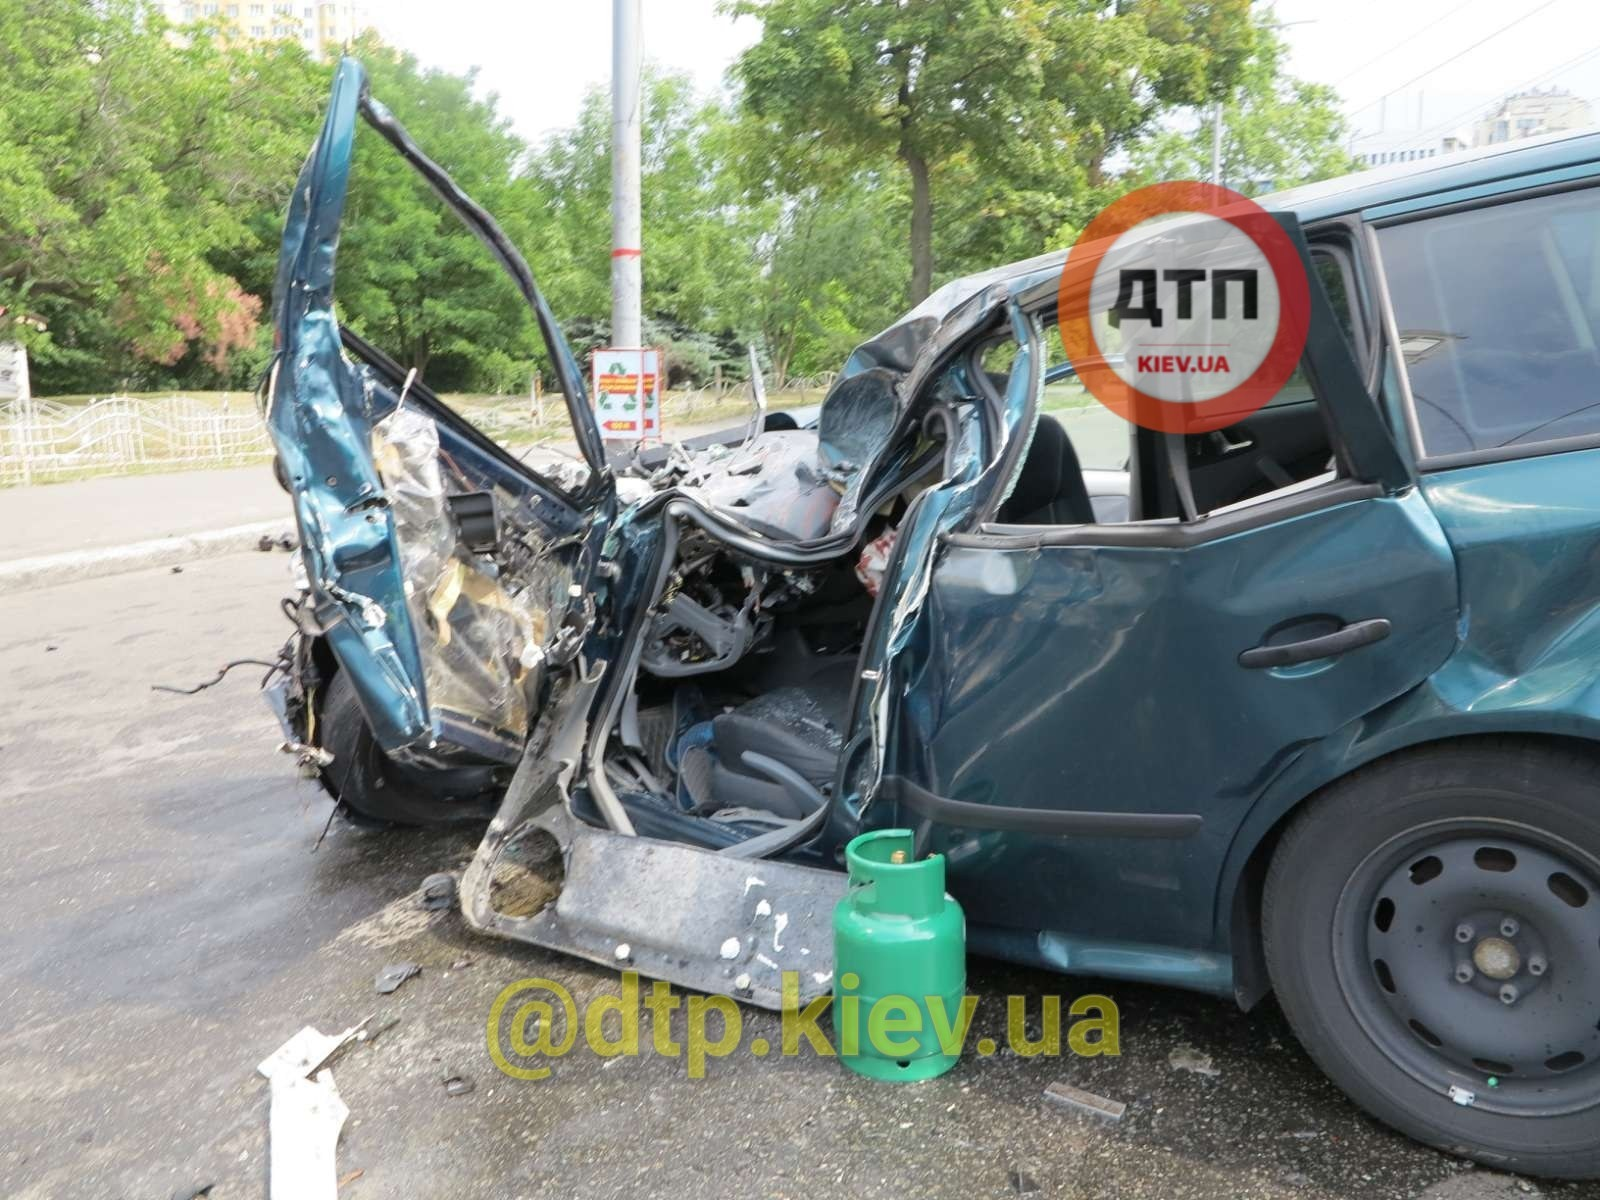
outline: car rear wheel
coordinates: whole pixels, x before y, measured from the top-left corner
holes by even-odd
[[[492,816],[504,784],[498,769],[480,765],[449,769],[425,769],[404,765],[389,758],[375,742],[347,676],[342,670],[334,675],[320,704],[320,746],[333,755],[333,761],[321,771],[326,790],[360,823],[425,826],[464,821],[482,821]]]
[[[1600,763],[1584,753],[1534,742],[1475,738],[1428,747],[1379,762],[1332,786],[1292,822],[1275,851],[1264,892],[1263,929],[1268,968],[1280,1003],[1306,1051],[1357,1103],[1388,1124],[1439,1149],[1529,1174],[1574,1178],[1600,1176]]]

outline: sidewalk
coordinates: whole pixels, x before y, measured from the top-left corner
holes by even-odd
[[[170,565],[254,548],[260,537],[295,533],[291,498],[278,486],[268,461],[245,467],[95,478],[71,482],[0,488],[0,593],[149,567]],[[525,451],[526,460],[537,468],[576,452],[571,444],[554,444]],[[687,438],[731,425],[726,421],[709,424],[683,424],[671,430],[675,438]]]
[[[268,462],[246,467],[99,478],[0,489],[0,562],[111,547],[281,519],[286,530],[294,525],[289,496],[277,485]]]

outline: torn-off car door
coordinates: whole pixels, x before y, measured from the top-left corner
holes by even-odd
[[[583,388],[583,375],[523,261],[492,220],[416,147],[391,115],[368,95],[361,65],[347,58],[340,64],[323,128],[298,180],[287,218],[274,295],[276,354],[269,379],[266,416],[285,482],[293,494],[311,600],[296,613],[303,632],[322,636],[350,681],[379,746],[398,759],[438,765],[464,761],[515,763],[537,712],[546,675],[574,658],[594,609],[587,588],[614,503],[614,488]],[[335,258],[358,114],[404,156],[507,271],[532,308],[564,393],[586,469],[583,481],[566,490],[535,472],[451,412],[421,382],[338,325],[334,311]]]

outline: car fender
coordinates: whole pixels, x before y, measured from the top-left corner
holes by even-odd
[[[1554,649],[1528,669],[1512,674],[1496,670],[1466,642],[1423,683],[1326,738],[1295,750],[1238,826],[1218,880],[1214,917],[1214,944],[1233,953],[1236,999],[1247,1009],[1269,991],[1259,944],[1259,889],[1277,835],[1293,814],[1322,790],[1359,769],[1388,756],[1421,746],[1461,738],[1496,735],[1562,738],[1592,743],[1600,750],[1600,671],[1600,610],[1587,610],[1568,625],[1564,635],[1544,642]]]

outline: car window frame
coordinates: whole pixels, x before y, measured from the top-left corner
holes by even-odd
[[[1116,546],[1174,548],[1194,546],[1331,507],[1380,497],[1392,491],[1381,482],[1356,479],[1351,471],[1351,452],[1337,423],[1324,408],[1331,446],[1338,463],[1337,477],[1311,486],[1282,489],[1188,520],[1176,516],[1148,518],[1112,523],[1036,526],[1001,523],[991,518],[977,522],[973,529],[946,535],[947,543],[970,548],[1019,549],[1053,546]],[[1397,454],[1401,445],[1384,414],[1375,380],[1381,379],[1381,346],[1388,340],[1377,320],[1358,253],[1360,220],[1350,216],[1316,222],[1303,229],[1308,266],[1313,255],[1328,253],[1340,261],[1353,311],[1354,345],[1336,321],[1337,336],[1344,341],[1367,396]],[[1028,314],[1040,314],[1055,303],[1057,284],[1053,280],[1020,298]],[[1032,419],[1036,423],[1042,411],[1035,396]],[[1326,407],[1327,401],[1318,393],[1313,402]]]
[[[1483,211],[1518,202],[1588,190],[1600,194],[1600,175],[1589,174],[1519,187],[1514,180],[1508,188],[1466,198],[1444,201],[1428,207],[1408,206],[1404,211],[1376,214],[1366,218],[1366,253],[1373,266],[1388,363],[1396,377],[1412,458],[1418,473],[1430,473],[1466,467],[1600,448],[1600,432],[1508,445],[1430,455],[1427,451],[1408,371],[1400,345],[1398,319],[1389,285],[1379,233],[1385,229],[1465,212]]]

